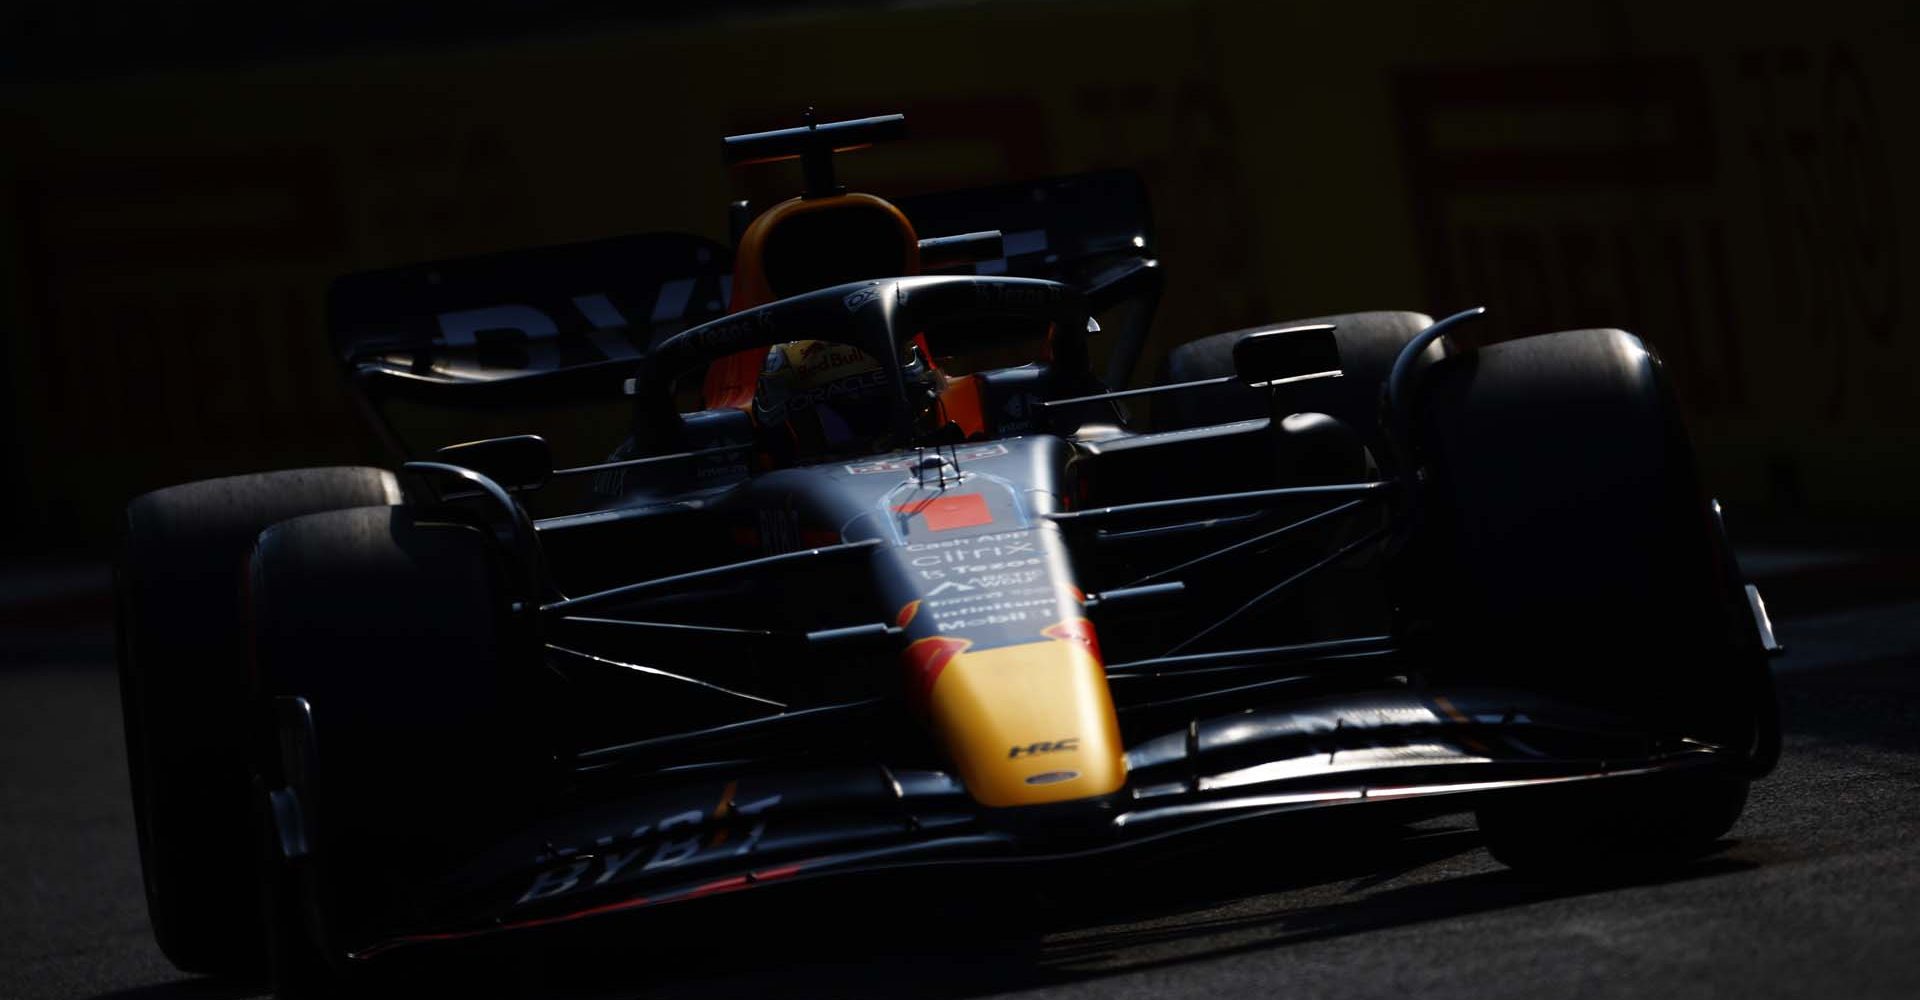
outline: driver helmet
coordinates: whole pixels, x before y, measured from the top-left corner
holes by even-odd
[[[759,425],[772,431],[774,449],[797,458],[871,450],[908,442],[888,442],[894,431],[891,379],[884,366],[868,353],[850,345],[818,340],[801,340],[774,345],[766,355],[752,406]],[[941,376],[916,343],[909,346],[902,368],[915,419],[914,434],[927,434],[937,429]]]

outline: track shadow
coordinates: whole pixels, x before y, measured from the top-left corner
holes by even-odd
[[[1753,868],[1755,863],[1711,856],[1660,871],[1556,883],[1529,878],[1468,855],[1480,847],[1478,832],[1463,824],[1276,845],[1214,844],[1202,851],[1053,878],[1043,885],[967,876],[959,883],[917,880],[790,897],[773,906],[700,914],[585,944],[575,942],[519,957],[490,974],[496,987],[509,975],[523,992],[549,996],[690,998],[723,995],[858,998],[963,998],[1174,965],[1201,959],[1361,933],[1630,886],[1711,877]],[[1448,871],[1471,867],[1467,874],[1436,876],[1421,870],[1441,862]]]
[[[1104,931],[1047,949],[1048,964],[1098,973],[1144,970],[1183,962],[1408,925],[1636,885],[1655,884],[1735,873],[1755,867],[1751,862],[1712,857],[1654,875],[1598,877],[1575,883],[1539,881],[1507,870],[1478,873],[1431,883],[1412,885],[1333,903],[1179,922],[1169,926]]]
[[[1783,728],[1789,737],[1800,736],[1831,744],[1848,745],[1868,744],[1905,754],[1920,752],[1920,654],[1881,658],[1805,672],[1785,673],[1778,676]]]
[[[196,977],[120,990],[97,995],[91,1000],[240,1000],[264,995],[264,988],[259,985],[220,979]]]

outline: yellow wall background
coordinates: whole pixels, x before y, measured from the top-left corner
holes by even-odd
[[[102,537],[127,496],[166,483],[236,471],[376,457],[322,347],[325,283],[346,270],[652,229],[692,230],[723,239],[729,197],[778,195],[798,181],[777,169],[732,176],[718,164],[720,134],[790,124],[808,103],[835,117],[905,110],[918,138],[845,159],[842,181],[883,195],[1113,166],[1136,167],[1149,183],[1170,284],[1147,360],[1189,336],[1261,321],[1358,309],[1493,306],[1501,334],[1619,324],[1649,337],[1674,369],[1717,491],[1758,518],[1880,522],[1913,509],[1920,422],[1910,288],[1920,260],[1920,195],[1895,185],[1916,174],[1914,26],[1898,2],[1806,11],[1628,2],[1363,5],[1314,3],[993,3],[797,14],[420,51],[361,52],[226,69],[10,86],[0,97],[0,303],[14,431],[13,521],[27,538]]]

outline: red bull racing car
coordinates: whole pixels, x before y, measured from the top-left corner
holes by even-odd
[[[889,116],[728,138],[730,161],[800,160],[805,193],[755,214],[739,202],[733,247],[681,234],[639,236],[354,275],[336,282],[330,304],[334,351],[402,465],[275,472],[176,486],[131,502],[118,581],[124,707],[146,887],[158,940],[182,969],[333,982],[454,941],[509,941],[691,899],[881,870],[961,865],[1033,867],[1216,836],[1226,824],[1331,814],[1406,817],[1474,810],[1496,858],[1539,869],[1687,856],[1726,833],[1779,748],[1764,607],[1733,561],[1657,359],[1633,334],[1592,328],[1471,347],[1459,333],[1479,314],[1356,313],[1205,336],[1172,350],[1155,384],[1128,388],[1161,282],[1140,182],[1119,171],[891,201],[837,187],[833,154],[900,133]]]

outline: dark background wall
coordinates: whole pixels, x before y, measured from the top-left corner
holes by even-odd
[[[286,12],[276,5],[29,3],[8,17],[0,121],[0,295],[6,390],[2,552],[99,551],[128,495],[173,482],[243,470],[382,458],[352,412],[322,347],[325,283],[347,270],[636,231],[680,228],[723,239],[728,198],[780,194],[797,180],[776,170],[730,175],[717,162],[719,134],[789,124],[808,103],[832,117],[905,110],[918,138],[847,159],[849,185],[893,194],[1109,166],[1134,166],[1148,179],[1170,282],[1147,363],[1184,338],[1248,323],[1355,309],[1492,307],[1501,334],[1617,324],[1648,336],[1674,369],[1714,486],[1751,531],[1853,536],[1906,528],[1920,494],[1920,348],[1913,337],[1920,197],[1901,182],[1916,174],[1916,17],[1904,3],[1691,6],[1666,3],[1233,4],[1163,1],[781,7],[720,3],[668,16],[627,14],[611,5],[429,4],[397,13],[367,4]]]

